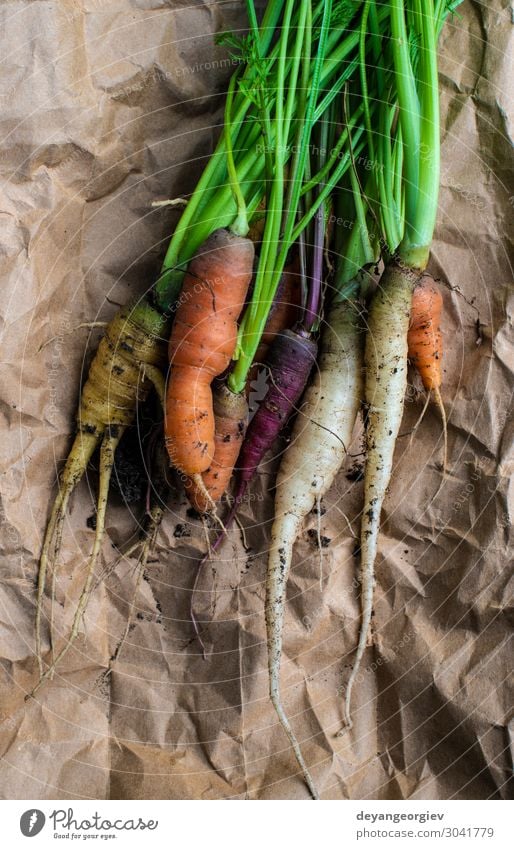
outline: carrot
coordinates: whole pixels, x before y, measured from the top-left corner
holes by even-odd
[[[145,302],[146,316],[122,313],[118,318],[127,320],[135,339],[119,337],[125,348],[121,364],[115,347],[97,352],[81,404],[85,428],[74,443],[63,474],[61,490],[51,514],[42,550],[38,589],[36,639],[39,671],[43,673],[41,650],[41,607],[48,567],[58,556],[67,503],[94,450],[102,442],[100,488],[98,499],[97,533],[85,583],[67,650],[76,636],[90,590],[95,564],[101,544],[114,452],[125,427],[134,420],[137,402],[153,381],[162,393],[163,379],[153,358],[160,347],[158,339],[182,287],[185,265],[215,229],[228,226],[243,237],[255,211],[272,182],[271,207],[277,211],[267,244],[275,244],[284,231],[277,263],[266,263],[259,292],[266,307],[272,301],[276,283],[298,231],[307,225],[311,209],[297,223],[297,211],[311,127],[339,94],[343,80],[350,75],[357,42],[353,31],[341,40],[338,26],[328,38],[332,0],[311,10],[309,3],[301,3],[297,11],[293,0],[268,5],[259,31],[253,4],[249,4],[253,45],[243,39],[242,59],[246,68],[238,68],[229,87],[224,134],[182,215],[163,262],[149,302]],[[172,372],[170,397],[173,414],[166,417],[170,433],[168,446],[173,453],[190,455],[190,473],[199,475],[211,463],[214,440],[211,391],[206,373],[219,374],[211,361],[196,363],[194,355],[181,364],[179,354]],[[265,322],[265,311],[257,311],[240,339],[242,365],[231,388],[241,393],[253,358],[251,353]],[[301,143],[291,173],[291,192],[284,210],[284,169],[292,151],[291,141]],[[213,299],[213,309],[204,312],[204,317],[219,318],[220,303],[231,297],[232,278]],[[332,186],[347,165],[333,157],[329,171]],[[184,337],[196,337],[196,356],[203,345],[191,327],[182,325],[182,340],[192,353]],[[274,167],[273,158],[258,151],[261,138],[275,153],[278,167]],[[209,334],[213,354],[219,352],[220,340]],[[207,419],[199,432],[196,416]],[[264,111],[265,131],[258,127]],[[189,318],[194,314],[197,305],[191,304]],[[118,339],[119,323],[112,323]],[[217,319],[209,323],[220,330]],[[214,294],[214,280],[207,284]],[[304,93],[311,78],[308,98]],[[273,37],[278,26],[280,39]],[[296,130],[296,123],[307,131]]]
[[[210,236],[190,262],[177,308],[169,345],[170,371],[166,397],[165,438],[171,462],[177,469],[190,477],[204,490],[200,474],[208,469],[214,457],[215,445],[215,427],[211,386],[212,380],[226,370],[234,352],[237,339],[237,319],[243,306],[253,270],[254,246],[250,240],[220,228]]]
[[[414,291],[412,299],[410,322],[407,339],[408,345],[408,357],[419,373],[424,387],[428,393],[433,393],[443,421],[444,451],[443,470],[446,470],[447,446],[447,428],[446,415],[440,391],[442,380],[442,358],[443,354],[442,335],[440,327],[440,321],[443,302],[441,293],[430,274],[424,274]]]
[[[231,393],[226,384],[222,383],[214,387],[213,396],[213,406],[215,422],[215,434],[214,438],[215,446],[214,454],[210,467],[202,474],[203,488],[199,489],[195,482],[189,478],[185,482],[186,493],[192,506],[200,513],[206,512],[212,507],[212,502],[216,503],[227,490],[234,466],[237,459],[246,430],[248,413],[248,406],[244,395]],[[207,498],[204,489],[208,494]]]
[[[442,296],[433,279],[430,275],[424,274],[413,293],[409,328],[408,333],[408,355],[410,360],[420,373],[426,391],[435,391],[440,388],[442,381],[441,367],[442,355],[442,336],[440,326],[440,320],[442,308]]]
[[[292,328],[298,319],[300,300],[300,279],[298,274],[297,261],[285,268],[283,273],[258,347],[254,359],[254,363],[250,371],[247,386],[255,379],[260,365],[265,362],[271,345],[276,335],[285,329]]]
[[[418,276],[414,271],[391,262],[386,268],[370,306],[365,347],[365,399],[367,407],[366,446],[367,453],[364,480],[364,503],[361,527],[361,604],[362,616],[356,656],[347,686],[345,704],[345,719],[347,727],[351,728],[351,692],[367,643],[372,613],[374,576],[374,566],[377,550],[381,511],[392,470],[394,449],[402,418],[404,397],[407,383],[407,339],[412,293]]]
[[[168,321],[146,302],[121,308],[107,328],[91,365],[88,377],[83,389],[77,416],[77,433],[62,474],[60,489],[54,503],[46,529],[39,565],[36,607],[36,653],[40,676],[36,690],[43,681],[52,674],[58,662],[65,656],[78,634],[81,619],[91,590],[96,562],[103,540],[108,489],[113,467],[115,450],[124,431],[135,419],[137,402],[144,401],[153,385],[164,402],[164,378],[160,370],[166,360],[164,338],[167,332]],[[47,669],[43,671],[42,648],[42,608],[48,568],[54,566],[59,554],[66,511],[71,494],[81,479],[94,452],[100,445],[100,470],[95,539],[79,601],[68,640]]]
[[[294,543],[305,517],[315,504],[329,489],[345,457],[360,404],[362,383],[362,350],[357,306],[351,302],[335,302],[328,315],[322,338],[318,368],[313,383],[308,387],[277,477],[275,503],[275,517],[272,529],[266,587],[266,611],[270,696],[280,721],[290,741],[307,784],[314,799],[319,797],[282,704],[280,689],[280,672],[286,585],[291,562]]]
[[[271,446],[299,401],[316,358],[317,344],[308,334],[300,330],[286,330],[276,336],[270,350],[267,362],[269,384],[267,393],[248,428],[238,461],[240,472],[235,504],[241,501],[247,486],[252,479],[262,459]]]
[[[376,0],[367,0],[360,23],[360,63],[361,91],[370,158],[377,166],[370,175],[371,184],[366,196],[379,198],[381,240],[391,256],[371,305],[365,355],[368,422],[366,435],[367,457],[364,481],[364,507],[361,530],[361,600],[362,618],[355,661],[347,686],[345,709],[346,725],[351,728],[351,693],[366,646],[371,619],[375,560],[377,551],[381,511],[392,469],[395,442],[401,422],[406,381],[409,324],[413,292],[428,264],[437,213],[440,172],[440,134],[437,41],[445,19],[459,3],[409,3],[404,0],[394,0],[386,5],[390,28],[389,51],[383,51]],[[416,329],[414,357],[428,386],[439,391],[435,353],[439,351],[437,305],[432,296],[426,293],[436,311],[429,334],[420,327]],[[368,88],[368,71],[373,68],[372,89]],[[371,121],[371,106],[377,105],[376,120]],[[372,53],[371,64],[367,58],[368,45]],[[427,346],[432,357],[425,357]]]

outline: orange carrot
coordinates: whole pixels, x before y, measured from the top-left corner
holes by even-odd
[[[215,429],[211,382],[227,368],[234,352],[237,339],[237,319],[244,304],[253,269],[254,247],[250,240],[236,235],[224,229],[219,229],[210,236],[190,262],[179,300],[169,345],[170,371],[167,390],[165,421],[165,439],[171,462],[180,471],[196,480],[202,489],[201,473],[208,469],[214,456],[215,446]]]
[[[246,430],[247,423],[248,407],[244,394],[235,394],[222,382],[213,389],[213,407],[215,419],[215,447],[214,456],[210,466],[202,475],[203,484],[209,496],[190,479],[185,482],[186,493],[192,506],[200,513],[206,512],[210,509],[212,502],[217,503],[228,488],[234,465],[237,459]]]
[[[430,275],[424,275],[413,293],[408,340],[408,357],[420,374],[424,386],[427,391],[439,390],[442,382],[441,364],[442,360],[442,336],[440,326],[440,322],[442,307],[442,296]]]
[[[442,363],[443,349],[440,323],[443,301],[441,293],[430,275],[424,274],[413,293],[408,338],[408,357],[420,374],[424,387],[428,392],[433,394],[443,420],[444,442],[444,460],[443,469],[446,469],[447,445],[447,430],[446,415],[440,391],[442,380]]]

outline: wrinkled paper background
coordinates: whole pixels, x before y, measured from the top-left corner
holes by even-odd
[[[197,556],[206,549],[203,527],[187,515],[183,496],[172,497],[147,576],[138,593],[135,627],[107,682],[102,676],[124,627],[135,581],[134,560],[124,560],[95,590],[82,635],[53,680],[29,703],[23,697],[36,682],[33,635],[36,564],[57,473],[69,447],[78,386],[101,332],[76,325],[110,318],[119,303],[151,286],[178,213],[151,203],[191,192],[218,134],[230,64],[213,35],[244,20],[243,3],[160,0],[59,0],[4,0],[0,5],[2,44],[0,92],[1,434],[1,797],[18,799],[85,798],[307,798],[307,793],[268,699],[263,584],[272,503],[270,474],[261,474],[241,515],[251,552],[245,553],[239,528],[201,579],[197,605],[200,617],[211,621],[205,635],[209,658],[203,661],[187,616]],[[288,589],[283,685],[287,709],[324,798],[413,799],[506,798],[512,765],[509,674],[509,527],[514,509],[511,400],[514,363],[510,320],[514,303],[511,269],[513,93],[511,19],[507,2],[466,3],[441,37],[443,141],[440,205],[431,269],[443,282],[446,351],[444,398],[449,417],[450,472],[436,499],[442,444],[438,412],[431,406],[411,445],[406,435],[398,443],[393,480],[384,512],[375,600],[375,648],[369,648],[355,695],[353,732],[341,738],[342,694],[356,645],[359,610],[354,549],[363,484],[347,480],[350,461],[323,503],[323,589],[313,513],[297,547]],[[66,530],[58,590],[57,626],[62,635],[69,626],[92,537],[85,520],[92,514],[96,479],[93,470],[76,492]],[[103,566],[111,565],[141,518],[143,505],[127,508],[114,496],[109,509]],[[410,431],[424,401],[413,375],[402,430]]]

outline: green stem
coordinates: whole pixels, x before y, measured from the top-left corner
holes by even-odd
[[[337,168],[330,177],[322,190],[307,212],[300,220],[292,232],[290,240],[288,244],[294,244],[300,232],[305,228],[315,215],[319,207],[327,198],[351,164],[350,156],[347,152]],[[354,151],[358,156],[364,148],[364,141],[359,141],[364,131],[360,126],[353,137],[358,140],[354,145]],[[277,264],[287,257],[288,248],[286,249],[284,242]]]
[[[302,226],[295,228],[295,224],[306,166],[308,147],[313,127],[327,40],[328,29],[331,13],[331,2],[326,2],[321,29],[302,128],[302,133],[299,148],[293,162],[290,176],[292,189],[288,198],[283,231],[278,258],[275,251],[269,263],[270,252],[260,259],[253,299],[241,322],[236,363],[234,369],[229,378],[229,385],[233,392],[242,391],[265,325],[271,304],[282,274],[290,247],[320,208],[333,187],[333,178],[323,189],[302,219]],[[308,18],[306,31],[310,51],[310,32],[312,28],[312,19]],[[343,160],[335,170],[342,172],[346,164]],[[273,204],[273,210],[280,210],[281,206]],[[278,218],[276,212],[273,217]]]
[[[372,131],[367,76],[366,41],[368,20],[370,8],[370,0],[366,0],[363,11],[360,30],[359,45],[359,56],[360,76],[362,97],[364,116],[368,140],[369,154],[372,161],[375,161],[375,152],[373,135]]]
[[[419,102],[411,63],[405,17],[404,0],[391,0],[389,4],[392,36],[392,49],[395,73],[395,80],[400,112],[400,120],[405,151],[404,164],[404,179],[406,226],[404,241],[409,242],[416,239],[413,225],[415,221],[418,198],[419,178],[420,132]]]
[[[225,140],[222,136],[210,160],[198,182],[195,191],[182,215],[171,241],[164,259],[158,285],[156,289],[158,302],[166,309],[170,307],[176,296],[173,287],[169,298],[165,290],[165,271],[176,266],[178,262],[179,250],[183,237],[196,213],[205,191],[213,181],[216,183],[221,181],[221,176],[225,167]],[[263,55],[269,50],[284,4],[283,0],[268,3],[259,33],[259,49]],[[237,105],[234,123],[240,126],[252,104],[244,95],[240,94],[237,99]],[[251,66],[247,66],[243,77],[251,82],[254,70]]]
[[[307,18],[310,13],[310,4],[302,3],[299,15],[296,40],[294,46],[288,88],[288,96],[285,111],[284,128],[283,132],[284,138],[288,139],[293,113],[302,114],[302,106],[297,106],[298,99],[302,100],[305,96],[309,79],[310,44],[306,47],[306,43],[310,36],[310,26],[306,27]],[[298,77],[301,63],[302,63],[302,72],[299,97],[297,90]]]
[[[275,253],[280,236],[281,220],[281,212],[283,204],[284,188],[284,164],[285,160],[283,128],[284,106],[283,97],[284,93],[288,35],[290,26],[294,0],[288,0],[286,7],[280,38],[281,51],[278,62],[274,125],[275,129],[275,150],[274,173],[258,269],[254,287],[254,294],[249,308],[251,317],[255,315],[259,308],[263,286],[262,282],[270,253]],[[243,386],[234,391],[238,392],[242,390]],[[242,351],[243,358],[246,353]]]
[[[259,119],[261,124],[264,144],[265,146],[265,167],[266,181],[270,181],[272,173],[273,167],[272,153],[271,155],[272,145],[271,122],[269,105],[267,102],[266,94],[259,87],[258,96],[258,105]],[[254,5],[253,0],[246,0],[246,4],[250,30],[253,36],[258,56],[260,62],[262,59],[262,53],[260,45],[257,18]],[[268,195],[268,188],[266,183],[265,194],[267,198]]]
[[[155,287],[157,304],[163,312],[170,311],[179,295],[187,264],[199,247],[215,229],[229,226],[233,221],[237,211],[233,196],[229,185],[224,184],[215,194],[215,200],[202,209],[194,223],[187,228],[188,232],[183,234],[183,242],[179,256],[174,267],[164,267]],[[257,190],[259,195],[258,207],[263,194],[263,154],[255,154],[255,149],[248,152],[238,168],[238,179],[244,193],[247,188],[252,198]],[[248,217],[251,221],[250,206],[248,202]]]
[[[422,42],[419,69],[419,86],[421,106],[421,129],[420,150],[419,193],[416,217],[412,228],[417,237],[416,266],[425,267],[428,256],[428,250],[432,241],[437,213],[440,173],[439,104],[437,54],[433,0],[423,0],[420,17],[421,21]],[[422,255],[425,247],[427,256]]]
[[[314,67],[311,82],[311,88],[309,94],[304,125],[306,130],[302,134],[299,157],[294,174],[294,186],[284,228],[286,241],[291,231],[296,214],[298,205],[310,138],[313,124],[318,90],[320,86],[321,73],[326,44],[328,27],[332,8],[332,0],[326,0],[324,14]]]
[[[343,301],[355,301],[358,297],[361,285],[360,280],[356,279],[356,275],[360,269],[358,267],[352,278],[349,278],[348,281],[338,287],[335,292],[332,298],[332,304],[339,303]]]
[[[248,220],[245,200],[242,193],[234,160],[232,144],[232,127],[231,116],[235,87],[237,78],[237,74],[233,74],[229,84],[229,88],[227,94],[225,110],[225,121],[224,130],[227,164],[230,185],[237,208],[237,216],[230,229],[237,235],[246,236],[248,232]],[[236,127],[236,136],[237,132],[238,127]]]
[[[217,227],[230,225],[237,214],[238,205],[234,200],[232,187],[226,184],[228,179],[225,137],[223,134],[215,151],[202,175],[171,240],[155,290],[156,303],[164,312],[171,308],[179,293],[186,264],[201,243]],[[277,95],[273,91],[279,60],[284,61],[282,39],[270,46],[285,5],[284,1],[268,3],[257,41],[260,56],[267,56],[269,76],[268,89],[272,93],[267,103],[267,114],[260,108],[251,112],[252,104],[241,90],[234,96],[232,125],[238,130],[231,135],[234,157],[234,167],[243,198],[248,202],[249,192],[254,196],[256,184],[260,187],[263,197],[266,190],[266,174],[270,175],[269,105]],[[334,26],[329,33],[322,27],[326,41],[326,54],[319,68],[317,58],[302,65],[302,79],[313,80],[315,69],[319,70],[319,88],[324,97],[317,99],[313,117],[316,122],[336,96],[357,65],[355,52],[360,34],[353,30],[342,38],[342,30]],[[293,46],[299,39],[298,28],[306,9],[305,3],[298,3],[293,11],[291,31],[295,41],[289,41],[283,70],[285,78],[291,72],[294,78],[294,64],[297,54]],[[326,2],[319,0],[312,12],[312,26],[319,26],[319,20],[326,21]],[[301,90],[297,101],[293,99],[290,88],[284,118],[289,124],[292,120],[292,104],[298,105],[302,96]],[[249,88],[256,80],[256,71],[250,65],[244,71],[243,78]],[[247,0],[250,24],[254,31],[257,25],[252,0]],[[380,8],[376,15],[380,28],[388,19],[388,8]],[[255,153],[255,146],[264,133],[264,156]],[[257,127],[257,122],[244,120],[251,115],[260,119],[262,125]],[[284,148],[282,168],[291,154]],[[276,282],[272,281],[266,288],[271,291]],[[282,144],[288,143],[287,136],[283,133]],[[330,81],[336,77],[336,81],[330,89]]]
[[[305,195],[312,190],[315,186],[324,181],[330,171],[339,157],[344,144],[348,141],[348,136],[349,128],[355,125],[359,120],[363,112],[362,103],[356,110],[351,119],[347,127],[341,133],[337,143],[333,149],[329,158],[325,164],[308,182],[304,184],[301,190],[301,196]]]
[[[310,72],[310,65],[312,46],[311,32],[312,26],[312,19],[310,15],[310,8],[308,4],[304,4],[306,13],[308,20],[304,35],[304,42],[302,46],[303,58],[303,70],[297,107],[297,124],[294,149],[290,169],[287,197],[286,200],[286,210],[291,209],[292,199],[296,176],[298,172],[299,159],[302,136],[305,125],[305,119],[307,104],[307,93],[309,84]]]

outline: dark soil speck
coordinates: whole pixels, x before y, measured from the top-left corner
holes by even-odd
[[[317,547],[320,544],[322,548],[327,548],[330,544],[331,538],[321,535],[318,542],[318,535],[316,530],[311,529],[307,532],[311,543]]]
[[[190,532],[188,528],[183,524],[180,523],[176,525],[173,534],[174,538],[179,539],[186,537],[190,537]]]

